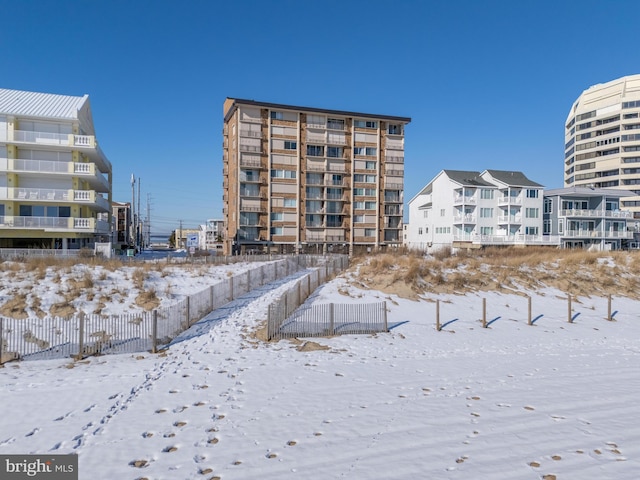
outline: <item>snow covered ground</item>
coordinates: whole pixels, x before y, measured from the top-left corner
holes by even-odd
[[[257,478],[292,479],[541,479],[636,479],[640,470],[640,334],[639,301],[614,297],[615,322],[606,321],[606,298],[581,298],[573,302],[575,323],[567,323],[567,303],[564,294],[549,289],[532,294],[533,316],[544,315],[532,326],[527,326],[527,302],[522,296],[498,294],[439,295],[417,302],[354,287],[342,276],[322,287],[311,299],[316,303],[387,301],[390,334],[307,339],[264,344],[250,335],[251,331],[266,318],[266,306],[299,277],[300,273],[248,294],[205,318],[158,356],[147,353],[94,357],[78,362],[64,360],[11,362],[0,370],[0,453],[78,453],[80,479],[253,479]],[[439,298],[442,324],[457,318],[438,333],[435,329],[435,298]],[[501,317],[486,329],[481,328],[482,298],[487,298],[488,320]]]

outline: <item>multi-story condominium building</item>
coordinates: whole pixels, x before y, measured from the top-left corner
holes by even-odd
[[[627,199],[633,196],[633,193],[619,190],[577,187],[562,188],[545,191],[544,198],[543,229],[545,235],[558,236],[560,245],[564,248],[590,248],[600,250],[615,250],[634,246],[634,233],[636,226],[631,210],[621,210],[621,205]]]
[[[200,225],[200,243],[199,248],[203,250],[212,251],[218,251],[222,252],[224,246],[223,241],[225,233],[224,228],[224,220],[220,219],[208,219],[206,224]]]
[[[112,201],[112,244],[114,249],[122,251],[126,249],[130,246],[134,245],[134,241],[131,228],[132,224],[130,203],[124,203]]]
[[[224,103],[223,209],[226,222],[226,252],[259,249],[282,252],[350,252],[402,245],[402,235],[405,126],[410,122],[410,118],[275,104],[229,98]]]
[[[543,186],[530,180],[521,172],[486,170],[482,173],[475,171],[443,170],[409,201],[409,224],[405,246],[428,251],[445,247],[478,248],[487,245],[544,245],[557,240],[542,235]]]
[[[9,248],[31,247],[73,249],[92,246],[96,241],[110,242],[112,166],[98,145],[88,96],[80,97],[0,89],[0,247]]]
[[[640,216],[640,74],[624,77],[602,84],[595,85],[584,91],[572,106],[565,123],[565,153],[564,186],[623,189],[634,194],[630,197],[623,197],[621,206],[635,212],[636,216]]]

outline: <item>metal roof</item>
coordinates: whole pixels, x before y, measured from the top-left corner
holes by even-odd
[[[78,112],[88,100],[88,95],[82,97],[62,95],[6,89],[0,89],[0,114],[33,117],[41,117],[65,119],[78,119]]]

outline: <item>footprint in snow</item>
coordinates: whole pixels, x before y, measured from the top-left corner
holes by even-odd
[[[25,437],[29,437],[32,436],[40,431],[40,429],[36,427],[31,431],[25,435]]]

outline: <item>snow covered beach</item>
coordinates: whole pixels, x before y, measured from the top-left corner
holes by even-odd
[[[519,295],[490,292],[461,295],[441,294],[415,301],[354,286],[345,274],[322,287],[311,299],[318,303],[372,302],[387,299],[389,324],[393,327],[388,334],[346,336],[263,343],[251,334],[266,317],[266,306],[296,279],[286,279],[251,292],[220,312],[162,353],[92,357],[79,362],[62,360],[10,363],[0,370],[0,405],[0,453],[79,453],[80,478],[221,479],[286,478],[441,478],[445,479],[636,478],[640,453],[640,408],[634,398],[640,388],[640,332],[637,300],[614,298],[615,322],[606,321],[606,299],[579,297],[573,307],[581,314],[568,324],[565,294],[552,288],[533,293],[534,315],[544,314],[533,326],[527,325],[526,301]],[[487,298],[491,318],[501,317],[484,330],[480,322],[482,298]],[[442,323],[458,318],[439,332],[435,331],[435,298],[440,299]]]

